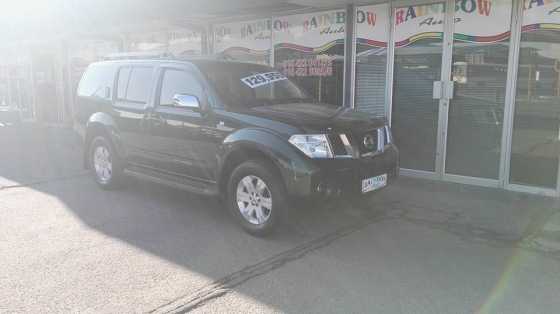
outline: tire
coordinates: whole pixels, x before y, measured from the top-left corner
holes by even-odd
[[[264,236],[271,233],[278,225],[287,204],[287,195],[282,181],[274,166],[265,161],[257,160],[251,160],[238,165],[232,172],[228,181],[227,190],[227,203],[230,211],[246,232],[255,236]]]
[[[109,190],[119,188],[123,180],[123,164],[120,158],[117,154],[111,142],[102,136],[96,136],[91,142],[89,149],[89,154],[88,156],[90,169],[95,181],[102,189]]]

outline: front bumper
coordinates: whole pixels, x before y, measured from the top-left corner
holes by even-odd
[[[370,157],[354,158],[346,158],[322,160],[313,160],[315,171],[309,172],[309,177],[305,178],[306,186],[298,191],[297,196],[310,197],[356,196],[363,195],[368,195],[376,192],[362,193],[361,188],[362,180],[380,175],[387,174],[387,185],[390,185],[398,176],[399,172],[398,155],[398,151],[395,146],[389,145],[383,152]]]

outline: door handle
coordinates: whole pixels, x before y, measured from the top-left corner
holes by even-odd
[[[454,81],[434,81],[433,84],[433,99],[449,99],[447,100],[453,99],[454,93]]]
[[[143,123],[145,124],[149,127],[159,127],[163,125],[164,124],[164,120],[163,119],[159,114],[153,113],[148,113],[144,116]]]
[[[434,81],[433,84],[433,99],[439,99],[443,98],[443,81]]]
[[[446,81],[444,85],[445,85],[444,91],[444,95],[443,95],[446,99],[450,100],[454,98],[454,92],[455,82],[453,81]]]

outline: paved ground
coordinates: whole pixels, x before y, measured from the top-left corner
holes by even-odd
[[[395,185],[385,190],[366,208],[337,203],[292,212],[289,223],[269,239],[253,238],[240,230],[216,201],[134,180],[122,191],[107,192],[99,190],[81,169],[79,140],[70,130],[24,126],[22,130],[0,128],[0,282],[0,313],[23,312],[85,312],[106,313],[151,312],[160,313],[189,311],[205,313],[239,312],[342,313],[383,312],[396,313],[558,313],[560,302],[560,204],[556,200],[489,189],[403,178]]]

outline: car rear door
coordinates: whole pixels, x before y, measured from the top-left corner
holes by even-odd
[[[156,68],[152,65],[135,64],[131,65],[124,65],[118,68],[114,100],[113,103],[113,116],[117,123],[119,130],[119,135],[126,149],[127,158],[130,163],[145,166],[153,166],[152,158],[149,157],[150,149],[150,143],[146,139],[148,128],[147,120],[150,106],[153,102],[153,95],[155,91],[155,72]]]

